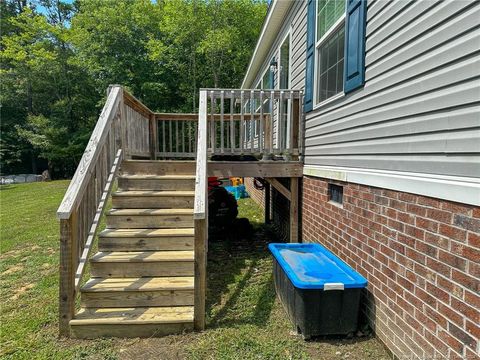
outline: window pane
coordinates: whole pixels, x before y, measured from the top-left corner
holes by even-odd
[[[317,42],[326,33],[345,12],[345,0],[319,0],[317,4]]]
[[[337,35],[335,34],[332,38],[332,39],[327,42],[328,50],[328,65],[327,63],[328,68],[332,68],[331,67],[336,65],[338,56],[337,50],[338,48]]]
[[[270,84],[270,70],[267,70],[264,75],[262,79],[262,88],[265,89],[270,89],[273,87]]]
[[[280,49],[280,89],[288,89],[289,87],[289,35],[285,40]]]
[[[337,84],[336,89],[337,87],[337,91],[336,93],[343,91],[343,83],[344,67],[344,63],[343,59],[338,63],[337,68]]]
[[[317,95],[317,102],[323,101],[343,91],[343,84],[344,48],[344,24],[327,39],[320,44],[318,48],[318,63],[317,72],[318,76]]]
[[[327,99],[327,95],[326,91],[327,85],[327,74],[326,72],[322,74],[321,73],[319,84],[319,91],[318,89],[319,95],[319,101],[323,101],[323,100]]]

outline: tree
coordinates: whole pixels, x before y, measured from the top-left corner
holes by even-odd
[[[267,9],[267,1],[241,0],[172,0],[165,3],[163,18],[159,25],[165,35],[159,40],[151,39],[149,56],[160,66],[175,75],[180,93],[183,97],[183,105],[180,109],[184,111],[196,111],[198,92],[198,87],[239,87],[252,53]]]
[[[69,21],[73,7],[58,1],[43,1],[38,3],[48,10],[49,15],[38,14],[31,7],[24,7],[8,19],[8,23],[12,30],[7,34],[3,34],[1,42],[2,50],[1,54],[2,70],[1,74],[2,90],[2,172],[8,172],[17,169],[13,166],[16,162],[25,161],[25,152],[31,157],[31,170],[24,166],[22,170],[37,172],[36,166],[39,158],[46,160],[50,169],[61,176],[70,174],[80,158],[86,143],[86,138],[94,123],[94,115],[97,111],[95,98],[91,97],[91,80],[75,64],[71,64],[73,52],[69,44],[69,29],[64,24]],[[50,141],[37,142],[39,138]]]
[[[95,81],[97,89],[101,92],[102,97],[109,84],[120,84],[128,86],[133,93],[144,101],[148,101],[151,106],[156,106],[161,100],[165,86],[164,81],[156,75],[155,65],[148,57],[148,44],[151,39],[161,37],[161,32],[157,25],[161,20],[163,6],[161,2],[155,3],[149,0],[128,0],[124,1],[110,0],[85,0],[80,2],[76,14],[72,20],[72,42],[76,50],[76,60],[79,66],[83,67]]]
[[[266,0],[126,0],[78,0],[73,3],[67,0],[2,0],[0,4],[2,15],[0,47],[0,88],[1,117],[0,160],[1,172],[29,171],[37,172],[37,166],[45,160],[56,177],[72,175],[83,152],[105,98],[107,85],[121,83],[153,110],[164,112],[196,112],[199,87],[239,87],[256,42],[267,7]]]

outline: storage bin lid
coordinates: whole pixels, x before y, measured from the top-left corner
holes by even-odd
[[[275,258],[295,287],[303,289],[325,289],[362,288],[367,285],[367,280],[352,268],[320,244],[306,243],[271,243],[269,248]]]

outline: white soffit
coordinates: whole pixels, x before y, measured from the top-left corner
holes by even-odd
[[[241,86],[242,89],[250,87],[255,79],[257,74],[265,60],[265,58],[268,54],[282,26],[288,11],[295,1],[291,0],[272,0],[258,40],[246,73]]]

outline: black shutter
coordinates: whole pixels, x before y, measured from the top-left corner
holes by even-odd
[[[316,0],[308,0],[307,5],[307,38],[306,61],[305,91],[304,104],[304,108],[305,112],[311,111],[313,108],[313,92],[314,80],[315,38],[315,34]]]
[[[347,0],[345,39],[344,82],[344,92],[348,93],[362,86],[365,81],[365,44],[366,22],[366,0]]]

